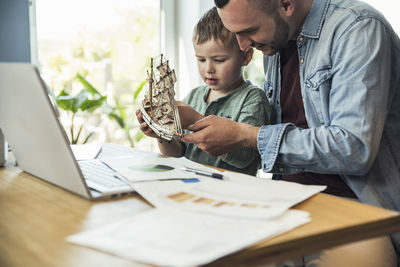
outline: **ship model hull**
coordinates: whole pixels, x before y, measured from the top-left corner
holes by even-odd
[[[148,80],[147,87],[144,98],[139,104],[139,108],[143,116],[144,120],[155,133],[161,138],[169,141],[173,139],[180,139],[182,136],[182,131],[179,114],[175,98],[174,84],[177,82],[175,71],[169,67],[168,61],[166,61],[162,54],[158,57],[152,58],[150,67],[146,74],[148,75],[147,82]]]

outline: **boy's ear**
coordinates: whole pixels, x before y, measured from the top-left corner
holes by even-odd
[[[249,47],[244,53],[243,66],[247,66],[251,60],[253,56],[254,51],[252,47]]]

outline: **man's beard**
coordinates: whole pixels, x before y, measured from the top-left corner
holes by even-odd
[[[287,23],[281,17],[277,11],[273,16],[275,24],[275,31],[274,38],[270,45],[272,52],[271,54],[275,54],[277,52],[281,49],[284,48],[289,40],[289,27]]]

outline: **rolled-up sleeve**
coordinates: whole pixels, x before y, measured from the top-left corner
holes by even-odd
[[[258,133],[257,141],[258,151],[261,156],[261,160],[262,168],[264,172],[282,172],[283,170],[279,171],[279,167],[274,168],[275,163],[279,153],[279,149],[281,142],[282,138],[287,127],[292,126],[292,124],[279,124],[277,125],[268,125],[261,127]]]

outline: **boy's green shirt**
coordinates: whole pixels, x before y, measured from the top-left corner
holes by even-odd
[[[208,86],[200,86],[194,89],[182,101],[192,106],[197,111],[205,116],[211,115],[215,115],[227,118],[237,122],[250,124],[256,126],[266,125],[270,123],[271,108],[263,90],[253,84],[248,80],[245,83],[226,96],[214,100],[208,105],[206,101],[210,90]],[[187,143],[182,143],[184,146],[184,156],[191,160],[204,164],[234,171],[255,175],[260,165],[260,157],[258,151],[250,148],[239,148],[228,153],[224,159],[210,155],[206,153],[193,144]],[[186,129],[184,133],[189,133]]]

